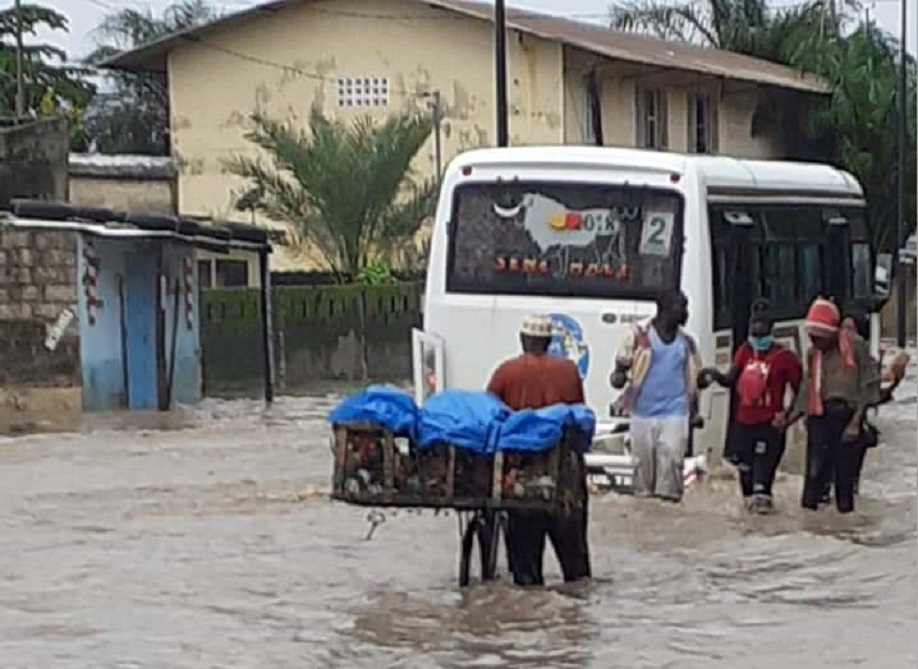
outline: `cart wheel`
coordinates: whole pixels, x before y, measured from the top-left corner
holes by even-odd
[[[500,530],[501,528],[500,515],[494,512],[475,512],[463,535],[461,544],[460,567],[459,581],[460,587],[467,587],[471,582],[471,566],[473,546],[477,539],[479,557],[481,568],[480,572],[482,581],[495,580]]]

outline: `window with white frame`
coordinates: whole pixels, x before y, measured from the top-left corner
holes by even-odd
[[[337,81],[337,91],[338,107],[343,108],[372,108],[387,107],[389,103],[389,81],[387,77],[339,77]]]
[[[636,146],[640,148],[659,149],[666,149],[668,145],[668,117],[666,93],[662,88],[649,88],[638,86],[636,90],[635,107]]]
[[[694,93],[687,96],[687,148],[689,153],[704,154],[717,154],[719,146],[718,105],[718,100],[714,95],[707,93]]]

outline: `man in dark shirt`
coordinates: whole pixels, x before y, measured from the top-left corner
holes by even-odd
[[[506,540],[510,566],[516,585],[544,585],[543,562],[546,533],[551,539],[566,582],[590,578],[591,572],[587,539],[587,494],[583,458],[579,455],[579,468],[584,474],[580,494],[574,509],[557,514],[538,511],[517,511],[508,513]],[[576,366],[569,360],[549,355],[548,350],[552,336],[552,324],[548,316],[537,315],[524,318],[520,333],[523,354],[500,365],[493,375],[487,390],[498,397],[513,410],[537,409],[559,403],[574,404],[584,403],[583,384]]]

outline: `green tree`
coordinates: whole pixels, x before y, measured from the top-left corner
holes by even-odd
[[[410,239],[431,212],[436,192],[434,182],[415,180],[410,165],[431,134],[431,122],[424,116],[394,116],[381,123],[375,123],[367,116],[348,123],[328,119],[319,110],[313,110],[309,119],[309,131],[305,132],[294,122],[280,123],[258,112],[251,117],[252,129],[245,137],[260,149],[265,159],[237,156],[225,163],[229,172],[246,179],[248,185],[237,201],[237,208],[258,210],[271,219],[290,224],[298,238],[318,250],[340,282],[374,274],[373,268],[388,261],[399,245]]]
[[[95,93],[95,88],[86,78],[89,73],[87,69],[70,65],[64,52],[48,44],[37,44],[32,41],[39,30],[68,31],[67,18],[52,9],[36,5],[22,5],[20,14],[22,23],[23,44],[22,59],[24,102],[24,112],[40,114],[66,113],[76,121]],[[11,117],[15,115],[16,105],[16,35],[18,18],[14,8],[0,10],[0,116]],[[79,135],[80,126],[78,122],[72,125],[75,135],[74,139],[78,144],[82,141]]]
[[[887,34],[872,26],[862,25],[838,42],[815,65],[820,73],[832,86],[831,100],[808,119],[814,132],[833,133],[837,139],[835,160],[862,183],[870,206],[869,231],[875,249],[890,251],[897,244],[894,236],[898,206],[898,164],[899,72],[898,44]],[[907,221],[914,227],[915,215],[916,145],[915,62],[911,59],[907,64],[906,171],[907,197],[906,205]],[[803,50],[798,61],[803,63],[813,55]]]
[[[113,89],[111,93],[98,96],[97,102],[86,116],[87,133],[91,135],[97,150],[103,153],[132,153],[150,155],[168,155],[170,151],[168,92],[165,77],[155,73],[139,73],[108,71],[107,79]],[[106,17],[96,29],[97,48],[88,57],[88,62],[99,63],[126,50],[130,50],[180,31],[214,20],[217,16],[211,5],[201,0],[185,0],[169,6],[161,15],[155,15],[148,9],[124,8]]]

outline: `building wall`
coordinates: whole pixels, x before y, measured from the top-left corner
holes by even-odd
[[[174,190],[172,179],[160,179],[118,178],[71,174],[69,182],[69,202],[83,206],[105,207],[121,211],[142,212],[152,214],[170,215],[175,213]]]
[[[442,131],[444,163],[459,151],[493,143],[495,130],[493,59],[493,29],[488,23],[397,0],[337,0],[299,4],[207,36],[205,43],[189,43],[169,53],[173,146],[180,163],[178,199],[180,213],[249,222],[249,215],[234,211],[232,191],[242,184],[224,172],[224,160],[237,153],[254,153],[244,136],[250,114],[259,108],[282,120],[294,115],[305,125],[311,106],[317,101],[326,113],[351,119],[368,110],[340,111],[336,97],[338,77],[389,77],[389,107],[370,111],[379,118],[400,111],[427,109],[422,93],[440,90],[445,114]],[[511,32],[508,42],[511,141],[556,144],[563,142],[562,73],[562,47],[557,44]],[[275,270],[303,269],[304,263],[279,248],[271,263]],[[414,166],[419,174],[428,175],[434,171],[434,147],[432,138]],[[353,16],[362,12],[399,17],[418,16],[418,20],[383,20]]]
[[[193,249],[185,245],[138,243],[85,237],[80,240],[80,277],[95,277],[95,288],[81,294],[79,302],[79,313],[82,330],[80,345],[82,359],[83,409],[87,411],[102,411],[126,408],[124,350],[122,344],[122,316],[119,286],[124,281],[125,303],[132,286],[126,276],[126,265],[134,254],[158,255],[162,247],[163,274],[167,276],[167,289],[163,306],[165,311],[164,342],[167,371],[171,353],[175,283],[184,284],[183,268],[187,257],[191,267],[192,308],[186,319],[183,293],[180,289],[178,327],[176,331],[175,400],[182,403],[194,403],[200,396],[200,358],[197,283]],[[125,314],[129,337],[138,336],[131,329],[132,318]],[[97,258],[97,269],[90,268],[89,257]],[[149,274],[149,282],[157,283],[156,272]],[[148,306],[155,315],[155,302]],[[151,350],[155,356],[155,342]],[[90,303],[94,299],[102,302]]]
[[[636,146],[635,105],[636,88],[640,85],[663,88],[666,92],[668,147],[671,151],[684,152],[688,149],[688,95],[700,93],[713,95],[720,100],[718,108],[718,141],[720,154],[746,158],[779,158],[782,154],[779,144],[767,137],[752,137],[752,117],[758,103],[759,89],[755,84],[740,82],[723,82],[692,73],[675,71],[661,72],[629,63],[608,61],[575,48],[564,48],[564,137],[567,144],[592,144],[592,133],[588,123],[586,75],[592,66],[598,65],[603,123],[603,139],[606,146],[632,147]]]
[[[74,318],[53,352],[44,347],[48,327],[52,325],[66,308],[76,308],[76,243],[73,235],[66,233],[32,232],[10,227],[0,227],[0,385],[13,394],[30,387],[71,387],[79,385],[79,327]],[[67,152],[69,138],[65,124],[56,118],[0,129],[0,191],[6,197],[65,200],[67,195]]]
[[[69,144],[69,134],[66,122],[62,119],[51,118],[34,121],[17,126],[0,126],[0,163],[8,169],[12,183],[3,189],[13,197],[66,201],[68,185],[67,167]]]

